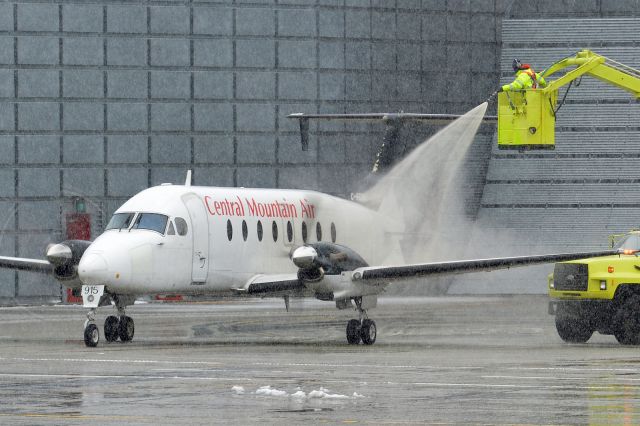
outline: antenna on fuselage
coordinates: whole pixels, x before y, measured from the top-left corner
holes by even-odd
[[[192,178],[192,170],[188,170],[187,173],[185,183],[184,185],[188,187],[191,186]]]

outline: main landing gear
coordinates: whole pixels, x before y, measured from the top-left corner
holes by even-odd
[[[359,314],[359,319],[352,319],[347,323],[346,334],[348,343],[353,345],[358,344],[361,342],[366,345],[372,345],[376,340],[377,330],[375,322],[367,317],[366,311],[362,307],[362,300],[359,298],[355,298],[354,301]]]
[[[105,319],[104,328],[104,334],[106,342],[116,342],[119,338],[121,342],[127,342],[133,340],[135,328],[133,319],[125,314],[125,306],[132,304],[132,300],[114,295],[111,297],[114,301],[118,312],[117,316],[111,315]],[[98,327],[95,320],[95,316],[97,308],[91,308],[87,315],[87,319],[85,322],[84,337],[84,341],[87,347],[95,347],[99,344],[100,335]],[[111,302],[108,299],[107,303]]]

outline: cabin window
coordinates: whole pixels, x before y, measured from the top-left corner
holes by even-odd
[[[176,217],[175,220],[175,224],[177,231],[178,235],[183,236],[187,234],[188,230],[187,222],[182,218],[180,217]]]
[[[168,218],[167,216],[161,214],[151,213],[142,213],[137,216],[132,229],[140,229],[151,230],[159,233],[164,235]]]
[[[129,226],[132,220],[136,213],[115,213],[112,217],[108,223],[105,230],[116,229],[127,229]]]
[[[272,231],[273,241],[276,242],[277,242],[278,238],[278,227],[276,222],[274,220],[272,223]]]
[[[334,244],[336,241],[336,228],[334,223],[331,223],[331,239]]]
[[[292,242],[293,238],[293,228],[290,220],[287,223],[287,236],[288,242]]]
[[[263,235],[263,227],[261,221],[258,221],[257,224],[257,236],[259,241],[262,241]]]
[[[248,236],[248,229],[247,224],[245,220],[243,220],[242,223],[242,232],[243,240],[246,241]]]
[[[307,241],[307,227],[306,222],[303,221],[302,224],[302,238],[304,243],[308,242]]]
[[[322,239],[322,231],[321,224],[318,222],[316,225],[316,233],[317,241],[319,241],[319,243]]]
[[[167,231],[167,235],[175,235],[175,229],[172,221],[169,221],[169,223]]]
[[[233,236],[233,231],[232,224],[230,220],[227,220],[227,236],[229,241],[231,241]]]

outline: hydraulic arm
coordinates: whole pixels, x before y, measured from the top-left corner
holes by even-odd
[[[541,73],[546,79],[556,73],[569,67],[575,67],[556,80],[552,81],[544,88],[530,89],[514,92],[502,92],[498,94],[498,146],[502,149],[555,149],[555,125],[556,113],[559,109],[558,98],[559,88],[572,82],[585,74],[616,86],[631,93],[636,99],[640,98],[640,71],[617,62],[588,50],[582,50],[575,55],[563,59],[553,64]]]

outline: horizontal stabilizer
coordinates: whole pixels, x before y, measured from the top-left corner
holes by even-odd
[[[438,125],[446,125],[463,116],[456,114],[432,114],[410,113],[362,113],[340,114],[313,114],[296,113],[286,116],[289,118],[298,119],[300,124],[301,143],[303,151],[308,150],[309,130],[309,119],[330,120],[357,121],[382,121],[391,126],[398,126],[402,123],[412,121],[426,122],[427,124]],[[497,123],[497,116],[483,116],[482,121],[489,123]]]
[[[363,113],[341,114],[313,114],[295,113],[287,116],[288,118],[297,119],[312,119],[356,121],[390,121],[394,120],[411,121],[424,121],[430,124],[440,125],[447,124],[462,116],[458,114],[432,114],[410,113]],[[497,122],[497,116],[486,116],[482,118],[484,122],[493,123]]]

